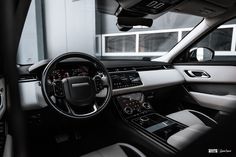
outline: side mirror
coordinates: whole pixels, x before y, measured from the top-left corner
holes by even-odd
[[[200,47],[198,48],[193,48],[190,50],[190,54],[189,57],[190,61],[194,61],[203,62],[212,60],[214,57],[215,52],[212,49],[204,47]]]

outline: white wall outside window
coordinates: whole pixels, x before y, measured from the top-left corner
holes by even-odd
[[[176,44],[182,39],[184,31],[185,32],[187,32],[192,30],[194,28],[179,28],[175,29],[168,29],[158,30],[144,31],[132,32],[116,33],[106,34],[102,34],[102,55],[105,56],[161,56],[167,53],[168,53],[168,51],[164,51],[148,52],[139,52],[139,36],[142,34],[149,34],[168,33],[174,33],[172,32],[178,33],[177,41]],[[136,40],[135,42],[136,48],[134,52],[106,52],[106,46],[107,46],[105,41],[107,37],[123,36],[127,36],[129,35],[134,35],[136,36]],[[229,51],[215,51],[215,55],[218,56],[236,56],[236,24],[227,24],[219,27],[218,29],[232,28],[232,34],[231,47]]]

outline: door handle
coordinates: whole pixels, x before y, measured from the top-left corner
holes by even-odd
[[[210,76],[207,72],[200,70],[185,70],[185,73],[190,77],[206,78],[210,78]]]

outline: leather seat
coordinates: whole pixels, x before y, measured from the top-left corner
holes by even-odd
[[[184,129],[174,134],[167,139],[167,143],[180,150],[184,148],[196,139],[207,131],[213,126],[217,124],[216,121],[215,121],[206,115],[197,111],[191,110],[185,110],[177,112],[168,115],[166,116],[187,126],[189,126]],[[146,157],[141,151],[134,147],[128,144],[122,143],[118,143],[113,145],[112,145],[95,151],[88,154],[81,156],[84,157]]]
[[[194,124],[174,134],[167,139],[167,143],[180,150],[181,150],[190,144],[201,136],[205,133],[210,130],[210,127],[200,124]]]
[[[146,157],[142,152],[133,146],[130,145],[125,143],[118,143],[113,145],[112,145],[95,151],[88,154],[83,155],[82,157]]]
[[[213,119],[202,113],[194,110],[185,110],[177,112],[167,115],[167,117],[179,122],[180,123],[187,125],[188,127],[174,134],[167,139],[167,143],[180,150],[184,148],[209,130],[215,125],[217,124],[217,122],[213,120]]]
[[[185,110],[180,111],[167,115],[167,117],[172,119],[180,123],[184,124],[188,126],[191,126],[197,124],[204,125],[210,127],[216,126],[217,122],[208,116],[200,112],[193,110],[189,110],[187,109]]]

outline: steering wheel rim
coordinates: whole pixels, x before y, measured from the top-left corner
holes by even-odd
[[[78,52],[69,52],[58,56],[51,60],[47,65],[44,70],[42,74],[42,78],[41,82],[42,92],[45,99],[48,104],[53,107],[56,111],[65,116],[68,117],[76,119],[84,119],[93,117],[100,113],[108,104],[112,94],[112,85],[110,76],[104,65],[96,58],[90,55],[84,53]],[[103,105],[97,106],[96,104],[96,100],[94,105],[92,106],[93,110],[92,112],[80,114],[76,113],[73,113],[72,107],[71,109],[71,113],[63,111],[62,109],[58,107],[56,103],[55,104],[49,96],[47,89],[48,85],[47,85],[50,73],[53,71],[57,64],[63,61],[64,60],[69,59],[71,58],[77,58],[84,59],[96,65],[96,70],[102,70],[103,78],[100,80],[104,81],[105,85],[107,89],[106,95],[102,104]]]

